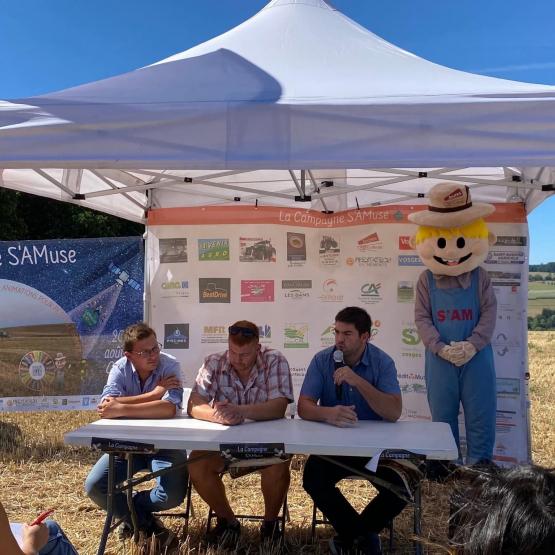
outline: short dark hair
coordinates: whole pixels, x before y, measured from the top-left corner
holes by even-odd
[[[366,332],[371,334],[372,321],[370,315],[362,308],[354,306],[350,306],[343,309],[336,314],[335,321],[351,324],[355,326],[360,335]]]
[[[133,349],[136,342],[151,336],[157,337],[155,331],[144,322],[138,322],[129,326],[124,330],[122,339],[123,341],[123,347],[124,351],[131,352]]]
[[[533,465],[528,465],[505,469],[491,465],[487,467],[466,470],[456,485],[451,498],[452,512],[450,519],[450,532],[452,544],[460,548],[460,553],[466,555],[496,555],[500,554],[545,555],[553,554],[555,543],[555,475],[552,470]]]
[[[228,328],[229,334],[228,339],[237,346],[243,346],[254,342],[258,343],[259,339],[259,330],[257,325],[252,322],[243,320],[234,323]],[[243,334],[242,329],[247,332]]]

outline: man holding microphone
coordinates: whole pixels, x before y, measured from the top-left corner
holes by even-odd
[[[372,322],[368,313],[360,307],[346,307],[335,316],[335,345],[321,351],[314,356],[308,368],[299,397],[298,412],[302,419],[322,422],[341,427],[355,426],[358,420],[383,420],[394,422],[401,416],[402,402],[395,364],[390,356],[369,342]],[[378,533],[405,507],[406,502],[386,488],[379,485],[375,486],[379,493],[359,515],[336,486],[339,481],[354,473],[345,468],[316,456],[310,456],[306,463],[303,478],[303,487],[312,498],[318,508],[334,527],[338,535],[330,540],[330,552],[347,554],[351,552],[377,554],[381,553]],[[396,472],[379,464],[375,474],[365,469],[369,459],[365,457],[332,457],[339,463],[359,472],[367,473],[370,480],[374,476],[404,489],[403,482]]]

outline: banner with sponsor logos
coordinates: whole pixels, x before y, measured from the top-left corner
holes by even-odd
[[[95,408],[112,363],[122,356],[121,335],[127,325],[143,318],[144,256],[142,238],[100,238],[94,239],[0,242],[0,411],[49,410]]]
[[[284,208],[234,207],[175,208],[155,210],[150,214],[147,243],[151,321],[163,340],[164,349],[181,360],[186,386],[191,387],[205,355],[226,349],[228,325],[239,319],[251,320],[259,326],[261,342],[283,351],[290,364],[297,397],[310,359],[317,351],[334,343],[333,325],[335,314],[345,306],[356,305],[366,308],[373,320],[372,341],[395,359],[403,397],[403,419],[429,419],[424,372],[424,349],[414,323],[415,286],[419,275],[425,269],[409,241],[417,227],[407,221],[408,213],[419,208],[400,205],[348,211],[326,215],[316,211]],[[498,409],[496,459],[507,464],[524,462],[529,459],[527,392],[527,270],[528,242],[526,217],[521,205],[497,205],[496,212],[486,221],[498,238],[484,265],[492,279],[498,302],[498,318],[493,340],[498,380]],[[461,320],[466,315],[453,311],[444,317]]]

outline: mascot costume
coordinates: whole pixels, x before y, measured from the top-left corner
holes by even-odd
[[[492,460],[495,440],[496,408],[496,383],[491,339],[496,321],[496,298],[487,272],[479,266],[486,259],[489,247],[495,242],[495,235],[489,231],[483,218],[495,211],[491,204],[472,203],[468,186],[452,183],[441,183],[430,189],[428,209],[408,215],[408,220],[420,226],[411,241],[427,269],[419,276],[415,305],[415,323],[425,347],[425,375],[428,399],[433,421],[445,422],[450,425],[459,450],[459,462],[462,462],[459,437],[458,418],[460,402],[464,410],[467,448],[467,465]]]

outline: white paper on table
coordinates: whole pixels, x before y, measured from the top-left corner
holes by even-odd
[[[19,546],[21,549],[23,546],[23,524],[21,523],[10,523],[10,527],[11,531]]]
[[[365,468],[371,472],[375,473],[377,469],[378,463],[379,465],[379,460],[383,451],[384,450],[380,450],[375,453],[375,454],[368,462],[365,466]]]

